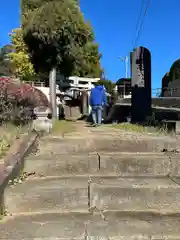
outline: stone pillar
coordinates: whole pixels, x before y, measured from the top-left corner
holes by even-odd
[[[88,96],[86,91],[82,91],[82,111],[83,115],[86,115],[84,116],[88,115]]]
[[[55,119],[57,119],[57,112],[56,97],[56,70],[54,67],[51,72],[50,70],[49,80],[49,84],[50,96],[50,101],[52,108],[52,117]]]
[[[132,71],[132,77],[131,84],[132,88],[131,109],[131,118],[132,122],[140,123],[141,122],[145,122],[148,116],[151,116],[152,112],[151,111],[151,55],[148,49],[147,49],[143,47],[139,47],[135,49],[131,55],[132,65],[131,67]]]

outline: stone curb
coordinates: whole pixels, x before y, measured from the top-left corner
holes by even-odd
[[[34,134],[33,132],[28,134],[23,134],[20,138],[16,140],[10,148],[7,154],[4,159],[4,164],[0,165],[0,216],[3,216],[5,208],[4,198],[4,194],[5,190],[8,185],[9,180],[13,180],[14,179],[21,174],[24,168],[25,158],[31,151],[36,141],[39,136],[39,134],[35,132]]]

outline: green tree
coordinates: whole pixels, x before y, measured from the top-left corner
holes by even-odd
[[[98,44],[97,44],[94,42],[88,42],[83,48],[82,50],[81,59],[77,59],[72,75],[76,75],[82,77],[86,77],[99,78],[102,76],[103,70],[100,63],[101,55],[99,52],[98,48]]]
[[[104,86],[106,89],[108,93],[113,94],[114,93],[115,83],[114,84],[111,80],[101,79],[102,80],[98,81],[99,84],[104,85]]]
[[[9,60],[8,54],[11,52],[12,52],[12,46],[10,45],[6,45],[1,48],[0,49],[0,76],[10,76],[14,75],[13,67],[10,61]]]
[[[16,28],[18,29],[13,29],[11,35],[10,33],[12,47],[13,51],[8,54],[9,58],[11,62],[14,67],[15,72],[16,76],[22,79],[27,79],[35,75],[35,73],[33,65],[30,60],[30,57],[29,57],[27,48],[24,42],[21,28]]]
[[[66,76],[73,75],[95,77],[101,76],[102,70],[100,64],[101,53],[99,55],[98,45],[94,41],[94,35],[91,27],[89,23],[85,22],[83,15],[80,10],[77,0],[23,0],[22,7],[23,11],[23,33],[25,42],[29,49],[32,61],[36,67],[36,71],[39,72],[49,71],[53,67],[58,68],[62,74]]]
[[[12,52],[12,45],[8,44],[6,45],[1,48],[0,49],[0,60],[2,60],[7,59],[7,55],[11,52]]]
[[[35,3],[37,3],[38,7],[28,12],[25,16],[23,20],[23,29],[24,39],[28,47],[31,54],[32,60],[38,70],[50,69],[53,67],[59,68],[62,74],[69,76],[72,71],[77,59],[81,59],[79,48],[83,47],[89,40],[93,40],[93,34],[90,26],[86,22],[85,24],[84,18],[77,5],[73,0],[61,0],[47,1],[41,0],[41,5],[39,0]]]

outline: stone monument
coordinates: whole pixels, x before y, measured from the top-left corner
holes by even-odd
[[[131,78],[132,76],[131,84],[132,88],[131,109],[131,121],[136,123],[141,122],[145,122],[148,116],[151,116],[152,112],[151,111],[151,55],[148,49],[147,49],[143,47],[137,47],[131,54]]]

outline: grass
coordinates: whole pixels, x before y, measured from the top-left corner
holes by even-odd
[[[167,129],[160,127],[144,126],[136,124],[126,123],[122,123],[118,124],[109,124],[104,126],[110,127],[116,129],[118,129],[130,132],[145,133],[152,133],[152,134],[154,133],[159,135],[163,134],[161,135],[167,135],[168,133],[167,134]]]
[[[120,124],[111,124],[105,125],[105,126],[113,128],[127,131],[134,132],[138,132],[142,133],[147,132],[147,128],[141,125],[128,123],[122,123]]]
[[[74,126],[73,122],[64,120],[55,120],[53,123],[52,134],[57,136],[58,135],[62,136],[67,133],[73,132],[75,130],[75,126]]]

